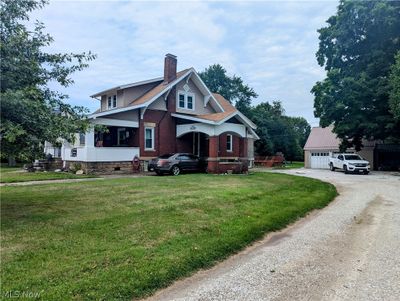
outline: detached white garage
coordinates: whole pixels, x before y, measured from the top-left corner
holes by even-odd
[[[304,154],[305,166],[306,168],[325,169],[329,169],[329,157],[335,152],[339,152],[339,147],[340,141],[332,131],[332,127],[320,128],[322,127],[314,127],[311,131],[306,143],[304,147]]]
[[[327,151],[314,151],[316,152],[311,152],[310,161],[310,167],[313,168],[321,169],[325,169],[329,168],[329,157],[331,156],[331,152]]]
[[[334,153],[339,151],[340,140],[336,136],[332,131],[332,127],[328,127],[324,128],[320,127],[314,127],[311,131],[306,143],[304,147],[304,162],[305,168],[325,169],[329,169],[329,157]],[[364,147],[361,151],[357,152],[360,155],[366,159],[371,163],[371,166],[373,166],[374,158],[374,152],[375,142],[363,141]],[[347,152],[353,152],[350,148]]]

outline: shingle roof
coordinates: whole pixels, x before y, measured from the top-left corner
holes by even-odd
[[[168,84],[162,82],[147,92],[143,95],[138,98],[131,101],[129,105],[130,106],[143,104],[147,102],[153,98],[155,96],[160,93],[167,88]],[[177,72],[177,80],[189,71],[189,69],[186,69],[179,72]]]
[[[316,127],[312,128],[310,134],[304,147],[304,150],[312,150],[316,149],[323,150],[337,150],[339,149],[340,139],[336,137],[336,136],[332,131],[332,126],[324,128],[320,127]]]
[[[218,122],[233,114],[237,112],[237,109],[227,100],[221,95],[217,93],[213,93],[214,97],[221,106],[223,108],[224,112],[214,113],[208,114],[196,115],[197,118],[199,118]]]

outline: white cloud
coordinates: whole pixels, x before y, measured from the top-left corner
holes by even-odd
[[[313,97],[309,92],[313,84],[324,76],[324,72],[316,63],[315,55],[318,45],[317,30],[329,16],[334,13],[337,2],[191,2],[83,1],[53,1],[41,11],[35,12],[34,16],[44,22],[49,33],[55,38],[55,43],[50,47],[51,51],[68,52],[80,52],[90,50],[98,54],[98,58],[85,70],[74,75],[76,84],[65,91],[71,96],[71,103],[88,106],[93,110],[97,105],[96,101],[90,100],[89,95],[112,86],[155,77],[162,76],[164,55],[169,52],[178,55],[178,68],[183,69],[192,66],[200,71],[212,63],[220,63],[232,74],[237,74],[254,87],[260,96],[258,101],[282,100],[288,114],[302,115],[315,125],[312,111]]]

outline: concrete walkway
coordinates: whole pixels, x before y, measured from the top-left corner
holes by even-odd
[[[198,272],[194,276],[177,282],[170,287],[160,291],[148,300],[391,300],[399,300],[400,292],[400,175],[385,173],[373,173],[369,175],[346,175],[341,172],[333,172],[322,170],[301,170],[274,171],[315,178],[334,183],[340,194],[329,206],[308,216],[285,230],[272,234],[240,253],[219,264],[210,270]]]

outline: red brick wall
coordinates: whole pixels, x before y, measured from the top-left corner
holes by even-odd
[[[175,152],[176,146],[176,129],[175,120],[171,117],[171,113],[166,111],[152,110],[146,110],[144,117],[140,122],[139,127],[140,151],[141,157],[156,157],[163,154],[167,153],[171,153]],[[145,150],[145,142],[144,138],[145,132],[145,123],[155,123],[154,132],[155,143],[154,141],[155,150],[151,151]]]
[[[240,140],[243,139],[238,136],[234,135],[233,136],[232,140],[233,144],[233,147],[232,152],[228,152],[227,149],[227,134],[221,134],[219,137],[219,157],[239,157],[240,153]]]
[[[176,152],[192,153],[193,149],[193,134],[191,133],[187,134],[186,134],[176,140]]]

